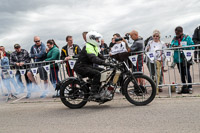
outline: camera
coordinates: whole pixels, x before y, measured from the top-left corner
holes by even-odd
[[[120,37],[119,38],[115,38],[115,42],[122,41],[124,39]]]
[[[128,33],[126,34],[125,35],[124,39],[129,40],[129,34]]]

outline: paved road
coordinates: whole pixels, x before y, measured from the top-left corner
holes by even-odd
[[[119,96],[114,100],[105,104],[100,106],[95,103],[90,102],[83,108],[74,110],[66,108],[57,98],[55,102],[51,99],[40,100],[36,100],[31,102],[17,102],[13,104],[11,103],[0,103],[0,133],[8,133],[12,132],[19,133],[29,133],[27,132],[35,133],[42,132],[47,133],[56,132],[65,132],[69,133],[74,132],[92,132],[90,133],[99,132],[112,132],[119,133],[117,132],[131,133],[135,132],[146,133],[185,133],[183,132],[195,133],[200,132],[200,98],[198,97],[167,98],[157,98],[150,104],[146,106],[141,107],[132,105],[127,101]]]

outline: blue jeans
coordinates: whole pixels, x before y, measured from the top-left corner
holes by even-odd
[[[17,71],[15,76],[16,78],[16,80],[21,89],[24,89],[25,87],[22,81],[20,72],[18,71]],[[25,78],[27,85],[27,92],[30,93],[31,93],[32,86],[32,82],[28,79],[27,74],[27,70],[24,76],[25,76]]]
[[[54,88],[56,88],[56,83],[58,83],[60,81],[58,75],[58,73],[59,69],[57,68],[53,69],[55,68],[51,68],[50,71],[50,80]]]
[[[10,78],[6,79],[2,79],[3,83],[6,88],[9,94],[11,91],[11,82],[15,88],[16,92],[18,92],[20,88],[19,87],[14,79],[15,78]]]

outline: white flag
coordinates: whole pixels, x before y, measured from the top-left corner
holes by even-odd
[[[137,60],[138,55],[132,55],[134,56],[129,56],[129,58],[133,65],[136,66]]]
[[[48,74],[50,73],[50,65],[47,65],[43,66],[43,67]]]
[[[147,52],[146,54],[152,62],[154,59],[154,52]]]
[[[76,62],[76,60],[70,60],[68,61],[71,69],[73,69]]]
[[[8,70],[10,77],[13,78],[14,74],[13,75],[13,70]]]
[[[194,52],[194,50],[183,50],[184,53],[187,60],[188,61],[191,59]]]
[[[174,52],[173,50],[164,50],[164,54],[165,54],[167,60],[170,61],[170,58],[173,56]]]
[[[34,76],[36,76],[38,68],[31,68],[31,70]]]
[[[21,69],[19,70],[21,75],[25,75],[26,71],[26,69]]]

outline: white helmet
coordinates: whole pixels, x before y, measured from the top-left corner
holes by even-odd
[[[87,33],[86,38],[87,42],[92,44],[98,46],[101,44],[102,35],[99,33],[95,31],[91,31]]]

